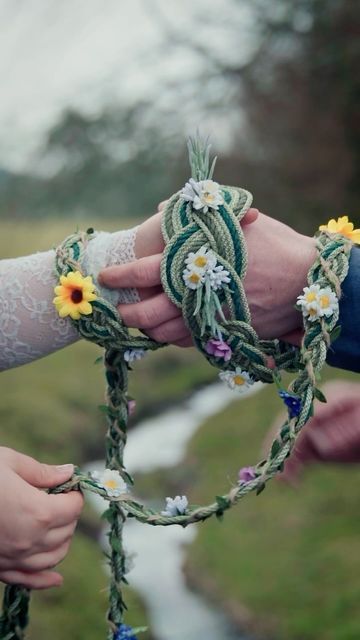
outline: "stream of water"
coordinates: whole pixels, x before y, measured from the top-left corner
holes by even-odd
[[[196,525],[191,525],[185,529],[178,527],[151,527],[131,520],[126,523],[124,534],[125,547],[129,553],[135,555],[135,565],[129,576],[130,583],[141,596],[148,610],[151,627],[157,640],[198,640],[202,638],[209,640],[249,640],[247,636],[239,634],[230,625],[224,614],[187,587],[182,570],[187,546],[196,536]],[[234,399],[234,394],[222,384],[215,384],[194,393],[190,399],[159,415],[143,421],[129,433],[125,456],[125,463],[131,474],[150,472],[160,468],[176,466],[184,458],[187,444],[204,420],[220,411]],[[106,501],[93,494],[87,494],[99,514],[106,508]],[[104,469],[104,461],[96,461],[88,465],[88,470]],[[249,390],[249,394],[256,393],[262,386],[257,383]],[[107,542],[104,530],[102,544]]]

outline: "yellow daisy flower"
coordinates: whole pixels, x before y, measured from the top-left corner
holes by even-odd
[[[334,218],[330,220],[327,225],[321,225],[319,228],[320,231],[326,231],[329,233],[340,234],[348,238],[353,242],[360,245],[360,229],[354,229],[354,224],[349,221],[348,216],[338,217],[337,222]]]
[[[60,276],[60,285],[56,286],[54,290],[56,297],[52,300],[58,312],[60,317],[70,316],[73,320],[79,320],[81,315],[88,315],[92,313],[92,307],[91,302],[97,299],[97,295],[94,292],[95,287],[90,276],[85,277],[78,271],[74,272],[70,272],[67,276]]]

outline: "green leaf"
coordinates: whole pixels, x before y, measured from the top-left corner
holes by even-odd
[[[216,501],[218,505],[220,510],[222,511],[226,510],[229,506],[229,501],[225,498],[222,496],[216,496]]]
[[[98,405],[98,409],[102,412],[108,414],[109,411],[109,407],[107,405],[101,404],[102,405]]]
[[[101,519],[106,520],[110,523],[113,521],[113,513],[111,508],[107,508],[101,515]]]
[[[338,339],[341,333],[341,327],[342,326],[338,325],[331,331],[330,336],[331,343]]]
[[[265,483],[261,483],[258,487],[256,491],[256,495],[260,495],[265,488],[266,487]]]
[[[281,445],[278,440],[275,440],[272,445],[270,455],[271,459],[275,458],[277,454],[281,448]]]
[[[327,403],[327,400],[325,396],[320,389],[316,388],[314,388],[314,394],[315,396],[320,402]]]
[[[133,634],[137,634],[146,632],[148,629],[148,627],[144,626],[142,627],[137,627],[132,629]]]
[[[121,542],[116,536],[112,535],[111,535],[109,539],[112,549],[118,553],[121,553],[122,551],[122,546]]]
[[[99,364],[103,362],[103,356],[99,356],[95,359],[94,363],[95,365]]]

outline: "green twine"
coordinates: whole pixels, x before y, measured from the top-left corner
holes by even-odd
[[[184,202],[180,191],[170,198],[165,208],[162,225],[165,248],[161,269],[163,287],[169,298],[181,311],[197,347],[212,365],[223,370],[238,367],[248,372],[253,379],[269,383],[274,382],[274,369],[269,366],[269,358],[275,365],[275,378],[279,379],[281,370],[299,372],[288,390],[301,399],[301,412],[294,418],[287,417],[270,448],[268,457],[255,466],[255,478],[247,482],[240,482],[209,504],[201,507],[189,507],[184,515],[167,516],[150,509],[127,495],[110,498],[91,476],[76,469],[72,479],[51,491],[55,493],[77,490],[94,492],[110,502],[104,515],[110,524],[110,553],[108,557],[111,573],[108,616],[108,640],[112,640],[123,619],[126,608],[122,593],[122,584],[126,583],[125,556],[122,541],[122,528],[127,517],[135,517],[138,521],[155,526],[186,525],[208,519],[215,514],[218,518],[251,491],[260,493],[272,477],[280,471],[293,446],[297,435],[313,413],[313,402],[318,393],[316,386],[338,318],[338,310],[329,318],[320,318],[315,322],[304,319],[305,334],[300,350],[277,340],[261,340],[251,325],[251,317],[243,286],[247,265],[247,249],[240,222],[251,204],[252,195],[244,189],[222,186],[223,203],[216,209],[205,214],[194,209],[191,202]],[[106,467],[118,470],[128,485],[133,485],[133,480],[124,467],[123,456],[127,435],[128,409],[128,364],[123,357],[127,349],[154,350],[162,346],[144,336],[132,335],[122,322],[116,309],[104,299],[98,298],[92,303],[93,313],[72,321],[82,337],[104,348],[104,361],[107,386],[107,402]],[[204,245],[213,251],[219,264],[229,273],[230,284],[213,297],[212,322],[204,313],[206,294],[187,288],[183,278],[185,260],[190,252],[195,252]],[[352,243],[341,236],[322,233],[317,238],[318,256],[308,275],[308,283],[330,288],[340,297],[340,285],[346,276]],[[29,590],[18,586],[6,586],[0,625],[0,640],[24,640],[28,618]],[[90,228],[87,233],[79,232],[68,237],[56,251],[56,271],[60,275],[81,269],[85,248],[94,235]],[[198,181],[211,179],[216,161],[209,165],[209,147],[196,140],[189,147],[193,178]],[[226,363],[208,354],[205,348],[208,340],[214,337],[215,328],[232,349],[231,361]],[[226,317],[221,311],[226,306]]]

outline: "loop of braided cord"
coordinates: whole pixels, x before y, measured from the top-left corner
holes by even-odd
[[[117,498],[109,497],[105,489],[90,476],[77,469],[70,481],[51,490],[55,493],[77,490],[89,490],[103,497],[110,503],[105,515],[110,525],[109,540],[111,549],[109,560],[111,571],[108,618],[108,640],[113,640],[123,620],[125,605],[122,594],[122,583],[126,582],[125,555],[122,543],[122,529],[126,517],[131,516],[146,524],[163,526],[176,525],[184,526],[207,519],[214,515],[220,516],[251,491],[263,491],[266,484],[283,466],[302,427],[312,415],[317,378],[325,360],[331,337],[338,320],[338,310],[329,318],[318,318],[315,323],[304,317],[305,332],[301,349],[296,349],[277,340],[260,340],[253,328],[242,282],[246,274],[247,256],[245,240],[239,223],[250,206],[252,197],[246,190],[230,187],[222,187],[223,203],[216,212],[201,215],[177,193],[170,198],[164,212],[162,229],[166,247],[161,269],[163,287],[172,302],[180,308],[196,345],[213,366],[224,369],[238,366],[250,373],[254,379],[272,383],[274,373],[267,363],[270,357],[278,370],[297,371],[298,375],[289,388],[301,399],[301,411],[295,418],[287,418],[273,442],[267,458],[256,464],[256,478],[247,482],[240,481],[226,493],[217,497],[215,502],[201,507],[189,507],[185,514],[172,516],[156,512],[133,499],[131,495],[122,495]],[[116,309],[103,299],[98,298],[92,303],[93,313],[73,322],[82,337],[105,348],[104,362],[107,385],[107,406],[106,467],[118,470],[129,486],[134,483],[124,467],[123,456],[127,433],[128,411],[128,365],[124,358],[124,350],[131,349],[156,350],[160,345],[144,336],[133,336],[123,324]],[[194,291],[186,288],[182,277],[186,258],[190,252],[195,252],[205,245],[213,251],[219,264],[230,274],[230,284],[219,293],[219,303],[227,309],[226,317],[219,319],[219,326],[232,351],[231,363],[220,362],[205,351],[206,342],[212,335],[209,329],[194,312],[197,306]],[[330,288],[340,297],[342,282],[346,276],[352,243],[341,236],[322,233],[317,238],[318,257],[308,274],[308,283]],[[28,619],[29,590],[10,585],[5,589],[3,613],[0,619],[0,640],[23,640]],[[93,231],[75,233],[65,240],[56,252],[56,268],[59,275],[65,275],[72,271],[80,270],[86,244],[92,239]]]
[[[201,215],[193,210],[191,204],[184,201],[179,193],[170,198],[164,210],[162,226],[163,235],[166,246],[161,269],[162,282],[165,291],[174,304],[180,308],[197,347],[213,366],[224,369],[224,364],[206,352],[205,345],[212,336],[209,328],[203,330],[200,314],[193,315],[196,304],[196,291],[187,288],[182,277],[186,258],[190,252],[195,252],[205,245],[215,253],[218,264],[223,266],[229,274],[231,282],[220,294],[220,301],[227,309],[227,318],[219,321],[222,333],[231,348],[233,354],[230,367],[238,366],[250,373],[254,379],[269,383],[273,381],[273,370],[268,366],[269,356],[273,359],[278,369],[294,371],[298,362],[298,353],[291,347],[277,340],[262,341],[252,327],[250,313],[243,285],[247,267],[247,249],[240,222],[250,207],[252,200],[251,194],[243,189],[225,186],[221,188],[224,202],[217,211]]]

